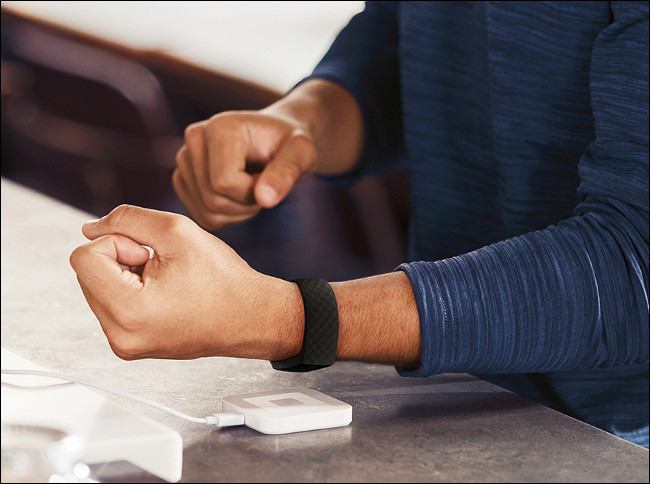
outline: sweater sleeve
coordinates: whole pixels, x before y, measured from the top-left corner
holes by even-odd
[[[592,53],[590,85],[596,136],[579,161],[580,201],[572,217],[548,228],[496,243],[456,257],[437,261],[417,261],[398,267],[408,274],[413,286],[420,317],[423,350],[421,367],[413,371],[397,370],[402,376],[426,376],[442,372],[505,373],[542,372],[609,367],[648,362],[648,3],[612,2],[613,21],[597,35]]]
[[[403,149],[398,54],[398,2],[367,2],[364,10],[352,18],[348,24],[339,34],[328,51],[307,79],[318,78],[335,82],[351,93],[360,106],[364,124],[364,145],[362,154],[358,163],[351,171],[343,175],[323,178],[344,183],[352,181],[359,176],[376,172],[399,163]]]

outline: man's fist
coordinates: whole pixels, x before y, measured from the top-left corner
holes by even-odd
[[[316,149],[312,140],[297,122],[264,112],[240,111],[220,113],[207,120],[190,125],[185,132],[185,142],[177,154],[177,167],[172,178],[174,189],[190,214],[199,225],[208,230],[215,230],[231,223],[243,221],[254,216],[263,208],[271,208],[285,198],[302,173],[311,169],[316,161]],[[256,170],[250,170],[251,163],[255,165]]]
[[[90,242],[75,249],[69,258],[87,302],[98,319],[114,353],[122,359],[155,358],[189,359],[207,356],[232,356],[273,360],[293,356],[299,352],[302,343],[303,311],[300,293],[297,285],[256,272],[225,243],[203,230],[187,217],[133,206],[122,205],[100,220],[86,223],[81,230]],[[153,249],[152,257],[146,247]]]

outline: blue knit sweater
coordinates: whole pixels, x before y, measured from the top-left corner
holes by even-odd
[[[398,369],[401,375],[423,377],[444,372],[470,372],[644,446],[648,441],[648,2],[370,2],[343,30],[311,76],[338,82],[354,95],[362,108],[366,136],[362,161],[346,181],[405,162],[411,174],[411,209],[409,262],[398,267],[410,276],[419,310],[423,348],[421,368],[411,372]]]

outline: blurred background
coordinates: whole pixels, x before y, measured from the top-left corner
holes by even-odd
[[[311,72],[342,27],[363,8],[363,2],[316,1],[312,2],[78,2],[2,2],[1,50],[2,68],[2,176],[101,217],[120,204],[125,203],[186,214],[172,187],[171,176],[185,127],[225,110],[259,109],[273,102]],[[405,238],[408,219],[408,189],[405,172],[397,171],[365,178],[352,186],[334,186],[315,176],[305,177],[284,202],[246,222],[214,232],[236,250],[255,269],[280,278],[319,277],[334,281],[390,271],[405,259]]]

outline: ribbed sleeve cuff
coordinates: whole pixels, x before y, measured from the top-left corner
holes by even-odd
[[[442,299],[436,303],[431,299],[430,288],[434,287],[439,289],[439,282],[431,269],[432,264],[428,264],[424,262],[414,262],[399,265],[396,269],[406,273],[412,284],[420,319],[422,352],[421,357],[422,362],[420,368],[413,370],[406,370],[396,366],[397,374],[407,377],[426,377],[437,373],[437,366],[434,361],[434,354],[438,360],[444,352],[445,333],[447,324],[442,307],[444,307]],[[426,321],[436,321],[440,324],[426,324]],[[440,294],[439,290],[435,294]]]

